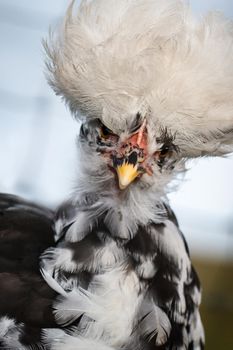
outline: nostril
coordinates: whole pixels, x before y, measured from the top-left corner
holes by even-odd
[[[135,166],[138,160],[138,156],[136,151],[133,151],[128,157],[128,162],[129,164],[133,164]]]
[[[123,157],[118,158],[115,156],[113,156],[112,159],[113,163],[113,167],[115,168],[122,165],[124,161],[125,158]]]

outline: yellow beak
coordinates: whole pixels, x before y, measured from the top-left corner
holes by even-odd
[[[138,166],[137,164],[135,165],[125,162],[124,163],[116,167],[119,183],[119,188],[122,190],[126,188],[129,184],[135,180],[135,179],[139,174],[138,170]]]

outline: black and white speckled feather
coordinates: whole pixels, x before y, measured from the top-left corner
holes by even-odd
[[[63,227],[62,239],[56,247],[45,252],[43,260],[43,266],[46,272],[45,277],[49,285],[58,292],[61,287],[60,296],[54,305],[56,321],[61,325],[74,324],[68,336],[64,334],[58,341],[53,344],[53,349],[60,349],[63,343],[67,349],[73,349],[72,344],[87,341],[86,350],[90,341],[106,345],[111,349],[150,349],[164,346],[164,349],[194,349],[203,348],[204,338],[198,310],[201,298],[199,281],[191,263],[184,239],[177,225],[174,215],[166,204],[166,214],[160,223],[149,223],[145,226],[139,226],[134,237],[124,240],[111,232],[105,222],[105,214],[100,216],[90,227],[77,238],[76,242],[70,242],[69,231],[74,224],[78,233],[78,220],[70,224],[71,213],[67,207],[59,211],[58,217],[59,227]],[[78,214],[73,212],[74,217],[79,218]],[[67,215],[68,231],[65,224]]]
[[[1,297],[0,342],[2,349],[72,349],[77,348],[91,350],[94,344],[97,349],[154,349],[158,348],[171,349],[181,348],[194,349],[202,348],[204,339],[198,308],[200,301],[200,285],[196,274],[192,267],[184,240],[173,214],[167,205],[163,205],[166,213],[160,223],[149,223],[145,226],[139,226],[133,237],[124,240],[111,232],[105,222],[106,213],[96,217],[95,223],[86,227],[79,237],[78,232],[78,223],[80,203],[75,206],[73,201],[60,208],[57,213],[55,225],[59,230],[59,238],[55,247],[53,242],[52,213],[13,196],[1,195],[1,248],[5,247],[5,258],[1,249],[6,264],[1,265]],[[21,262],[21,251],[15,250],[15,243],[29,244],[24,254],[24,258],[35,262],[35,265]],[[76,227],[76,241],[70,241],[69,232],[72,226]],[[43,279],[39,272],[39,255],[49,246],[42,257]],[[82,203],[82,209],[87,211],[90,202]],[[16,261],[11,259],[13,249]],[[39,237],[35,230],[39,230]]]

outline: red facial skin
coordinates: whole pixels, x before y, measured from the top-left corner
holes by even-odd
[[[139,133],[134,134],[124,143],[128,143],[132,145],[133,147],[142,149],[145,155],[146,152],[147,154],[147,131],[145,130],[140,136],[141,136],[139,141],[139,134]]]
[[[120,145],[116,153],[114,151],[114,155],[117,155],[119,157],[127,157],[132,151],[136,151],[138,154],[138,160],[139,166],[138,168],[139,176],[146,172],[150,177],[153,173],[151,166],[147,163],[146,164],[147,154],[148,156],[147,148],[148,144],[147,137],[148,139],[146,127],[142,131],[140,127],[140,130],[132,135],[126,140],[122,143]]]
[[[148,153],[148,137],[146,125],[146,121],[145,119],[139,130],[133,134],[127,139],[123,142],[119,144],[118,149],[113,151],[111,150],[103,152],[103,155],[109,159],[109,168],[115,172],[115,170],[112,165],[112,157],[115,156],[120,158],[128,156],[132,151],[136,151],[138,155],[138,160],[139,166],[138,168],[139,176],[146,172],[149,176],[153,175],[153,171],[150,165],[146,162]],[[117,135],[111,134],[108,138],[109,140],[116,141]]]
[[[132,135],[121,145],[120,149],[121,153],[125,154],[124,150],[128,150],[129,146],[131,148],[134,148],[138,150],[141,150],[143,154],[143,158],[145,158],[147,153],[147,137],[146,120],[144,120],[139,130]]]

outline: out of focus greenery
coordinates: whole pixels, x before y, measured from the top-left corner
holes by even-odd
[[[206,339],[206,350],[233,350],[233,261],[223,261],[205,260],[193,258],[193,263],[199,275],[203,289],[203,293],[201,311],[202,320],[204,324]]]

